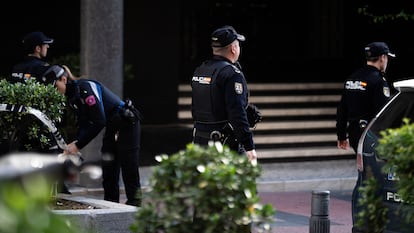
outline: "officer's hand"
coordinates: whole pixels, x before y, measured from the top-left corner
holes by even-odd
[[[63,152],[66,154],[76,155],[79,154],[79,150],[75,143],[77,142],[75,141],[67,145],[67,147],[65,151]]]
[[[340,149],[347,150],[349,147],[349,143],[348,139],[344,140],[338,140],[337,143],[337,147]]]
[[[246,156],[247,154],[248,159],[254,166],[257,165],[257,154],[255,150],[256,149],[252,149],[254,150],[246,151]]]

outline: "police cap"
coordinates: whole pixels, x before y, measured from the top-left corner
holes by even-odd
[[[52,44],[54,40],[55,39],[47,37],[44,33],[39,31],[35,31],[35,32],[28,33],[23,39],[23,43],[26,48],[32,48],[38,45],[47,44]]]
[[[369,43],[365,48],[365,54],[366,58],[369,58],[378,57],[384,54],[394,58],[396,55],[390,51],[389,47],[388,46],[385,42],[371,42],[373,43]]]
[[[228,45],[237,39],[237,40],[241,41],[245,41],[245,36],[237,33],[235,29],[231,26],[226,25],[222,27],[215,30],[211,35],[211,46],[214,47],[224,47]]]

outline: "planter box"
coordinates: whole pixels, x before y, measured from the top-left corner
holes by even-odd
[[[130,233],[129,227],[134,221],[135,214],[137,211],[137,207],[96,199],[77,196],[64,195],[59,197],[61,198],[86,204],[99,208],[97,209],[88,209],[66,210],[53,210],[54,213],[66,216],[69,221],[84,232],[103,233]]]

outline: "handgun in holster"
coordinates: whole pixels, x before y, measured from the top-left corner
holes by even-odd
[[[136,123],[138,121],[142,121],[143,117],[141,113],[135,107],[130,99],[127,99],[123,102],[125,102],[125,104],[120,113],[122,117],[123,117],[132,123]]]

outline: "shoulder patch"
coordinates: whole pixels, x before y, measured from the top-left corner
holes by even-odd
[[[94,96],[95,95],[91,95],[85,98],[85,102],[88,106],[92,106],[96,104],[96,100]]]
[[[235,92],[238,94],[242,94],[243,92],[243,84],[238,82],[235,82]]]

